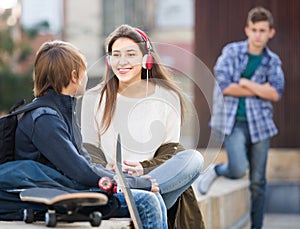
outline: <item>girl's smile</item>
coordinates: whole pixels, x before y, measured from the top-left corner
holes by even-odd
[[[112,46],[111,61],[112,69],[119,81],[119,86],[121,87],[125,85],[130,85],[136,82],[141,80],[142,67],[142,63],[143,55],[137,43],[135,43],[131,38],[121,37],[116,40]]]

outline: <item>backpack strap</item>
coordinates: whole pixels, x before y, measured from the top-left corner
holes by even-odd
[[[63,117],[57,106],[55,105],[53,101],[46,98],[36,98],[31,102],[27,104],[21,108],[9,114],[8,116],[18,115],[35,109],[41,107],[48,107],[53,109],[58,112],[58,114],[62,117]]]
[[[25,104],[26,100],[24,99],[22,99],[22,100],[13,105],[9,110],[9,115],[11,113],[21,106]]]

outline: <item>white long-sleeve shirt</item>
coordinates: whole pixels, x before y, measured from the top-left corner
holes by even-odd
[[[178,95],[174,92],[157,85],[155,87],[155,93],[144,98],[131,98],[123,96],[120,94],[117,95],[117,101],[115,113],[110,126],[107,131],[101,134],[101,122],[103,115],[105,103],[105,98],[103,98],[101,106],[99,108],[100,94],[100,84],[90,90],[84,95],[82,103],[81,119],[81,123],[83,142],[92,144],[102,149],[108,162],[113,162],[115,157],[117,134],[120,133],[122,146],[122,159],[130,161],[140,161],[152,159],[156,150],[163,144],[171,142],[179,142],[181,121],[181,114],[180,101]]]

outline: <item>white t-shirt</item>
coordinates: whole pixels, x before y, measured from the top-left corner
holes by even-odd
[[[102,100],[101,106],[99,109],[100,93],[100,84],[90,90],[84,95],[82,103],[81,120],[82,133],[83,137],[83,142],[92,144],[102,149],[108,162],[113,162],[115,157],[116,143],[118,133],[120,133],[122,149],[122,156],[123,160],[138,162],[146,160],[152,159],[156,150],[163,144],[173,142],[179,142],[181,121],[181,114],[180,101],[178,95],[174,92],[157,85],[155,87],[155,93],[144,98],[130,98],[118,94],[116,108],[114,116],[110,125],[106,132],[101,135],[101,123],[105,104],[105,96]]]

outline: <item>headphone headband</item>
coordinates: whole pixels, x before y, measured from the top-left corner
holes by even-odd
[[[137,28],[135,28],[136,32],[138,32],[144,40],[146,45],[146,49],[148,50],[149,54],[152,48],[149,40],[147,35],[146,34],[146,33],[141,30]]]

